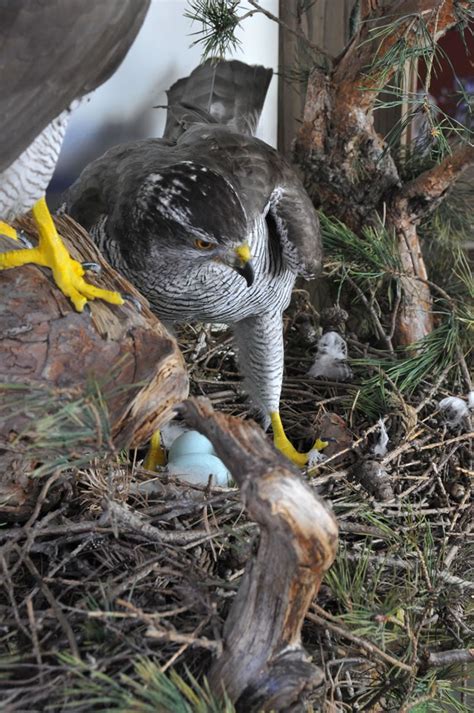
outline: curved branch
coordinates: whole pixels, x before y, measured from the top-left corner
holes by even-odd
[[[214,412],[206,399],[190,399],[181,409],[188,423],[211,439],[219,456],[231,471],[241,490],[241,495],[249,514],[260,526],[260,540],[256,556],[249,562],[225,625],[223,654],[214,664],[210,673],[211,686],[219,693],[224,689],[236,705],[236,710],[250,713],[287,710],[300,699],[304,691],[319,685],[323,682],[323,673],[309,661],[300,641],[301,626],[308,609],[318,591],[324,574],[334,559],[337,543],[337,524],[325,505],[301,479],[295,469],[268,441],[263,431],[249,422]]]
[[[464,171],[474,164],[474,145],[461,145],[453,153],[448,156],[439,164],[425,171],[404,186],[398,198],[407,202],[407,208],[410,216],[418,221],[436,208],[442,201],[451,187]]]

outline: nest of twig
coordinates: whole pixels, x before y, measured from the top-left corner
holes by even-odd
[[[244,512],[237,490],[193,486],[159,474],[152,492],[142,494],[139,483],[149,479],[135,451],[128,458],[107,458],[77,472],[68,496],[46,514],[38,507],[25,525],[0,529],[0,611],[0,687],[4,710],[9,712],[55,710],[91,711],[95,710],[232,711],[230,704],[215,701],[203,683],[211,659],[221,651],[223,625],[259,531]],[[373,456],[371,438],[377,431],[377,418],[357,407],[368,368],[355,366],[351,383],[333,383],[306,376],[314,354],[315,315],[300,291],[286,319],[287,367],[281,414],[290,438],[301,447],[313,439],[317,424],[331,413],[344,421],[345,447],[304,475],[317,492],[331,502],[340,526],[341,542],[338,556],[309,612],[303,632],[303,644],[326,673],[326,691],[313,700],[313,710],[419,710],[472,710],[467,682],[472,626],[468,611],[474,588],[469,547],[472,508],[469,479],[472,471],[469,430],[447,431],[436,412],[436,402],[449,392],[439,383],[424,382],[410,399],[393,389],[385,417],[390,440],[384,457]],[[189,369],[193,393],[207,395],[218,410],[246,417],[251,409],[242,393],[234,351],[229,333],[187,327],[178,334]],[[351,358],[370,355],[370,348],[354,339],[348,341]],[[54,476],[44,482],[42,500],[46,497]]]

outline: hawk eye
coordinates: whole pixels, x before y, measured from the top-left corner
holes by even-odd
[[[195,247],[199,248],[197,249],[207,250],[213,247],[213,243],[199,239],[196,239],[194,243]]]

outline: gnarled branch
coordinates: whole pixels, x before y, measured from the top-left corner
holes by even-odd
[[[251,517],[260,525],[261,532],[257,555],[248,565],[225,626],[223,655],[215,662],[210,674],[210,682],[218,693],[224,688],[239,710],[245,713],[288,710],[298,701],[305,691],[323,683],[322,673],[308,661],[300,640],[301,628],[306,613],[318,590],[325,572],[334,560],[337,542],[337,524],[325,505],[301,479],[289,462],[269,444],[264,432],[252,423],[214,412],[207,401],[191,399],[183,404],[182,411],[188,423],[211,439],[219,456],[226,464],[240,488],[243,501]]]
[[[470,166],[474,165],[474,145],[464,146],[459,147],[439,164],[425,171],[404,186],[396,200],[406,201],[406,209],[412,220],[416,222],[437,208],[455,182]]]

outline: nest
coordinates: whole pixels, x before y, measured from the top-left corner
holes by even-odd
[[[238,490],[194,486],[160,474],[146,496],[139,485],[151,477],[141,466],[140,452],[101,459],[75,473],[73,483],[64,473],[46,478],[36,509],[26,524],[0,529],[0,662],[3,709],[10,712],[54,710],[90,711],[95,710],[232,711],[231,703],[215,702],[204,681],[212,659],[222,652],[224,622],[258,537],[258,527],[245,514]],[[316,319],[304,292],[297,292],[286,320],[286,375],[282,398],[282,417],[291,441],[303,448],[313,439],[316,430],[331,423],[340,437],[339,449],[303,476],[317,493],[331,503],[339,524],[341,540],[338,555],[307,615],[302,634],[306,650],[325,672],[325,683],[309,696],[306,710],[413,710],[444,710],[455,702],[458,711],[473,709],[466,682],[472,632],[468,609],[474,588],[468,539],[472,510],[469,476],[472,472],[469,430],[449,432],[436,415],[436,401],[447,393],[439,383],[424,383],[410,399],[394,390],[384,418],[390,438],[386,455],[375,458],[371,440],[380,425],[357,405],[367,370],[354,365],[354,379],[348,384],[313,379],[306,376],[314,356]],[[177,334],[190,371],[192,393],[207,396],[217,410],[247,418],[252,410],[241,390],[235,355],[228,331],[186,327]],[[57,479],[64,479],[66,489],[61,502],[45,513],[40,508]],[[349,340],[350,357],[366,356],[371,349],[354,339]]]

